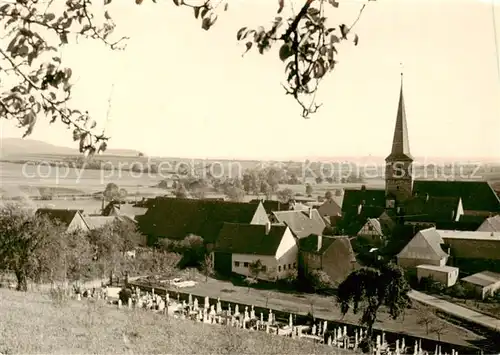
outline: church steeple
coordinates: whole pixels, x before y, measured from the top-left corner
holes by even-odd
[[[388,206],[395,207],[400,203],[411,197],[412,193],[412,169],[413,157],[411,156],[409,142],[403,91],[403,74],[401,74],[401,83],[398,107],[391,152],[386,159],[385,177],[386,187],[386,195],[388,199]]]
[[[386,161],[390,160],[399,159],[408,159],[413,160],[410,151],[408,132],[404,99],[403,90],[403,75],[401,72],[401,82],[399,100],[395,127],[394,132],[391,154],[386,158]]]

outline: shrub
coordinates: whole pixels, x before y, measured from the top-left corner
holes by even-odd
[[[49,296],[56,306],[62,306],[66,304],[69,298],[67,290],[59,286],[55,288],[51,288],[49,295]]]
[[[132,290],[129,288],[122,288],[119,292],[119,298],[122,302],[122,304],[127,304],[129,299],[132,297]]]
[[[465,298],[467,294],[465,287],[460,283],[457,283],[450,288],[449,289],[449,295],[453,297],[460,298]]]

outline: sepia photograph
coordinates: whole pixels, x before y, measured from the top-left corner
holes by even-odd
[[[0,0],[0,355],[29,354],[114,354],[417,355],[500,354],[500,0]]]

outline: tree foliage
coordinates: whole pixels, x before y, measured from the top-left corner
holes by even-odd
[[[392,318],[396,319],[403,313],[410,303],[410,300],[407,294],[410,289],[405,278],[403,270],[394,264],[386,264],[379,269],[367,268],[362,268],[353,272],[339,285],[337,298],[340,305],[342,314],[347,314],[351,308],[354,314],[362,312],[360,323],[367,326],[367,339],[370,344],[371,338],[379,309],[383,306],[387,307],[389,313]]]
[[[277,191],[276,196],[277,194],[277,197],[280,202],[287,203],[294,198],[295,194],[292,189],[286,188],[285,189]]]
[[[53,224],[45,217],[35,215],[13,205],[9,205],[3,207],[0,211],[0,268],[15,273],[18,282],[17,289],[21,291],[27,291],[27,281],[29,277],[38,278],[40,272],[50,268],[51,262],[44,254],[52,245],[58,247],[58,241],[59,233],[62,230]]]
[[[59,121],[73,129],[73,140],[79,141],[80,151],[91,154],[105,150],[108,137],[103,133],[95,133],[96,124],[86,112],[70,107],[72,70],[64,66],[60,51],[61,47],[82,37],[90,38],[103,42],[111,49],[123,49],[124,38],[110,39],[115,28],[109,7],[113,0],[102,0],[105,8],[95,6],[91,0],[68,0],[63,3],[56,1],[20,0],[0,5],[0,23],[5,29],[6,48],[0,48],[1,83],[8,89],[0,94],[0,116],[17,121],[19,126],[25,128],[25,136],[30,134],[39,118],[46,117],[52,122]],[[359,14],[352,24],[329,25],[330,12],[340,5],[336,0],[305,0],[299,12],[292,15],[285,15],[285,1],[277,0],[277,15],[268,27],[260,26],[255,29],[243,27],[236,34],[237,40],[245,44],[246,52],[254,48],[261,54],[266,53],[274,44],[279,44],[279,58],[285,65],[284,90],[300,104],[302,116],[306,118],[317,111],[320,106],[314,100],[318,86],[327,73],[333,70],[336,64],[337,48],[339,43],[350,38],[357,45],[359,37],[351,32],[358,21],[366,5],[361,6]],[[186,0],[172,0],[175,6],[189,8],[200,22],[202,29],[209,30],[216,22],[219,10],[228,11],[228,1],[207,0],[201,3],[193,4]],[[141,5],[144,0],[135,0],[136,4]]]

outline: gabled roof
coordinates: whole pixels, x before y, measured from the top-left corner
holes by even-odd
[[[428,196],[414,196],[408,200],[403,204],[401,214],[404,215],[404,220],[407,221],[435,222],[440,221],[454,221],[457,213],[460,202],[460,197],[458,196],[444,197]]]
[[[84,218],[88,225],[90,229],[97,229],[103,227],[108,224],[112,223],[116,220],[119,219],[115,216],[86,216]]]
[[[448,255],[442,250],[441,246],[444,242],[440,235],[435,228],[428,228],[418,232],[411,240],[401,251],[397,256],[402,258],[423,259],[432,259],[439,260]]]
[[[330,246],[334,241],[334,237],[328,236],[319,236],[316,234],[312,234],[304,238],[298,240],[298,245],[300,251],[312,253],[323,254]],[[318,238],[321,238],[321,246],[320,250],[318,250]]]
[[[443,240],[452,239],[456,239],[475,240],[480,241],[478,240],[487,241],[500,241],[500,232],[478,231],[469,231],[447,230],[441,230],[439,229],[435,231],[440,235]]]
[[[223,226],[224,222],[239,223],[250,223],[260,207],[262,208],[264,217],[267,218],[262,204],[222,201],[190,199],[166,198],[156,198],[148,201],[147,205],[148,209],[145,215],[137,217],[139,228],[143,234],[155,237],[165,237],[175,239],[182,239],[190,234],[201,236],[207,242],[214,242]]]
[[[479,211],[486,211],[495,213],[500,212],[500,199],[494,191],[489,183],[485,181],[445,181],[423,180],[415,180],[413,186],[413,194],[419,196],[426,196],[427,194],[431,197],[461,197],[464,210]]]
[[[274,217],[276,218],[278,222],[287,225],[295,236],[300,239],[308,236],[314,234],[321,235],[323,232],[326,226],[325,222],[319,214],[317,210],[312,209],[307,211],[287,211],[273,212]],[[309,218],[309,211],[311,214],[311,218]]]
[[[385,203],[386,199],[385,194],[385,190],[379,189],[346,189],[344,195],[342,207],[342,215],[358,215],[358,209],[361,204],[366,213],[379,211],[374,215],[366,216],[367,218],[374,217],[378,217],[382,213],[385,208]]]
[[[220,231],[215,247],[216,251],[227,253],[241,254],[264,255],[272,256],[276,255],[277,250],[287,229],[285,225],[272,224],[268,234],[266,234],[266,225],[259,225],[232,223],[224,223]]]
[[[36,215],[45,216],[52,221],[57,221],[67,228],[74,219],[76,215],[79,215],[84,221],[86,223],[85,219],[83,218],[81,214],[84,210],[79,210],[73,209],[75,210],[65,209],[57,209],[41,208],[36,211]]]
[[[489,271],[484,271],[462,278],[463,279],[461,280],[472,284],[477,285],[484,287],[491,285],[500,281],[500,274]]]
[[[147,208],[138,206],[132,204],[126,203],[121,203],[111,202],[103,209],[103,216],[109,216],[113,212],[118,215],[129,216],[127,217],[134,218],[137,216],[143,215],[147,212]]]
[[[408,132],[404,99],[403,90],[403,78],[401,74],[401,83],[398,107],[395,127],[392,145],[391,153],[386,159],[386,161],[403,160],[413,160],[410,151]]]
[[[275,200],[266,200],[254,199],[249,202],[258,204],[261,201],[267,213],[270,214],[273,212],[278,211],[285,211],[290,209],[290,207],[289,203],[283,203],[279,201]]]
[[[374,232],[376,232],[380,235],[384,235],[383,234],[382,226],[379,220],[375,218],[370,218],[366,221],[365,225],[372,226]],[[362,229],[364,227],[363,225]]]
[[[332,198],[333,199],[328,199],[326,200],[319,206],[317,208],[320,213],[329,217],[332,216],[336,216],[341,214],[342,210],[338,203]]]
[[[500,215],[495,215],[495,216],[487,218],[481,225],[477,230],[478,231],[500,232]]]

